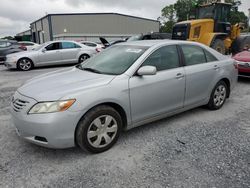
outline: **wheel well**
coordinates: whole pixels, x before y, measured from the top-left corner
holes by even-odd
[[[125,130],[127,125],[127,116],[125,111],[121,106],[116,103],[110,102],[105,102],[107,103],[103,103],[96,105],[88,110],[85,114],[84,113],[78,123],[80,122],[81,120],[85,115],[86,114],[91,110],[97,107],[97,106],[101,106],[104,105],[109,106],[115,109],[120,115],[122,119],[123,126],[123,130]],[[76,126],[74,135],[76,135],[76,132],[78,125],[77,123],[77,126]],[[75,143],[77,146],[76,137],[77,136],[74,136],[75,138]]]
[[[221,81],[224,81],[226,83],[228,90],[227,94],[228,92],[227,97],[228,98],[229,98],[231,89],[230,88],[230,83],[229,79],[225,78],[221,79]]]
[[[34,66],[34,64],[32,60],[30,58],[26,57],[23,57],[19,59],[18,58],[17,63],[21,60],[23,59],[27,59],[31,61],[33,66]]]

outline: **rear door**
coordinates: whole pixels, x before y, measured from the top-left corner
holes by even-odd
[[[200,103],[201,103],[209,96],[211,91],[210,92],[211,85],[218,74],[217,73],[220,67],[218,66],[218,62],[216,58],[209,52],[202,48],[198,46],[192,45],[186,45],[186,44],[181,46],[185,63],[186,85],[185,101],[184,105],[186,106],[193,105]]]
[[[49,65],[56,64],[60,63],[62,59],[61,52],[61,46],[60,42],[55,42],[48,44],[44,49],[38,52],[38,65]]]
[[[81,46],[79,46],[79,45],[72,42],[62,42],[61,44],[62,48],[61,52],[62,58],[62,63],[77,63],[78,61],[78,56],[77,56],[78,54],[81,50]]]
[[[132,117],[134,123],[138,122],[142,120],[170,112],[183,107],[185,88],[185,81],[184,68],[180,64],[177,47],[174,45],[162,47],[153,52],[144,62],[141,66],[146,66],[148,65],[157,67],[157,74],[148,76],[139,76],[135,75],[129,80],[130,94],[131,107]]]

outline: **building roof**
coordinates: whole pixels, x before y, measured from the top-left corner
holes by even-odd
[[[140,17],[129,15],[117,13],[60,13],[58,14],[46,14],[48,15],[41,17],[43,18],[38,19],[31,23],[31,24],[35,24],[34,23],[39,21],[49,16],[63,16],[67,15],[65,16],[70,15],[68,16],[73,15],[116,15],[121,16],[134,18],[144,20],[156,22],[160,22],[157,20],[146,18]]]

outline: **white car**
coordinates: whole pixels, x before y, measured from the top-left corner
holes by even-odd
[[[73,41],[59,40],[61,41],[53,41],[45,43],[41,45],[32,51],[28,51],[11,54],[7,55],[5,63],[6,67],[11,69],[16,68],[20,70],[25,71],[29,70],[35,67],[54,65],[65,64],[72,64],[81,63],[92,56],[97,53],[95,49],[84,45],[80,43]]]
[[[34,49],[38,47],[39,46],[41,45],[38,44],[33,42],[27,41],[22,41],[18,42],[19,44],[25,47],[26,47],[27,51],[33,50]]]
[[[91,41],[80,41],[80,43],[86,46],[92,47],[96,49],[97,52],[101,52],[104,48],[105,47],[101,44],[96,43]]]

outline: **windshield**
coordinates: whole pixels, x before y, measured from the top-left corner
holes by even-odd
[[[78,66],[77,67],[84,70],[93,72],[101,74],[104,74],[119,75],[123,73],[148,49],[148,47],[137,46],[127,45],[116,45],[118,46],[113,46],[103,51],[97,55],[89,59],[83,63]]]
[[[200,19],[209,18],[213,18],[214,16],[214,6],[209,6],[205,7],[201,7],[199,10],[199,13],[198,18]]]

